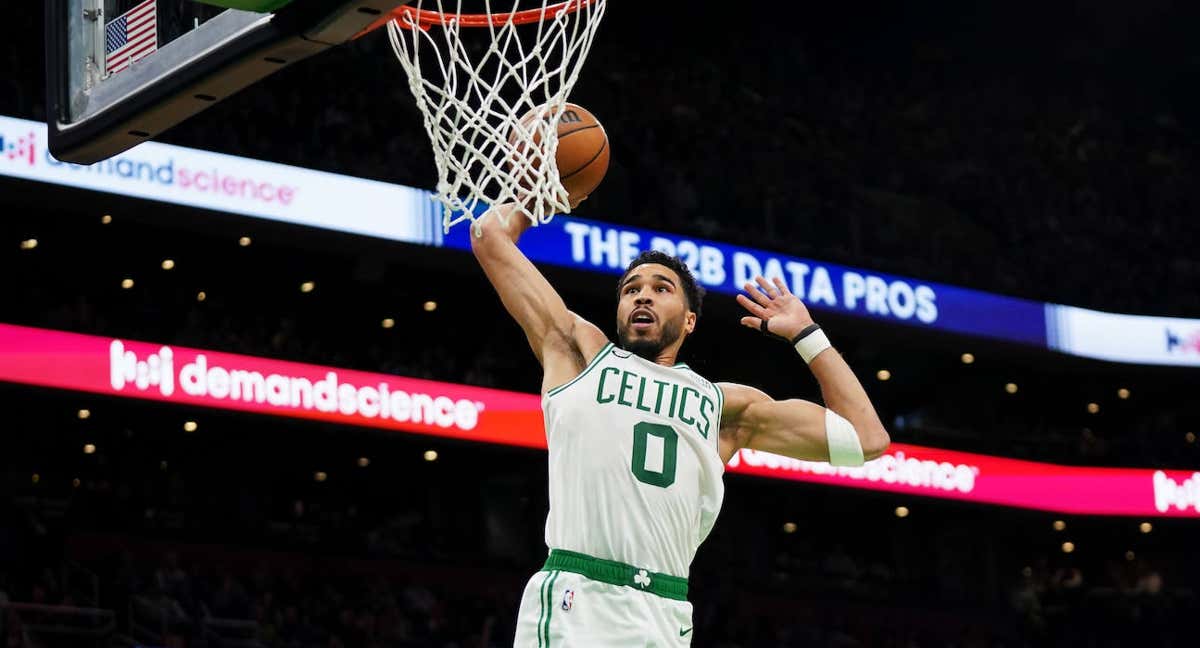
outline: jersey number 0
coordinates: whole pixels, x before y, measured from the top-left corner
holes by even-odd
[[[676,476],[678,434],[671,426],[655,423],[644,422],[634,425],[634,440],[631,467],[631,471],[638,480],[649,485],[665,488],[674,483]],[[663,454],[661,464],[661,471],[654,471],[647,468],[647,452],[650,436],[662,439]]]

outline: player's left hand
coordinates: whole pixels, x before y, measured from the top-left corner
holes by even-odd
[[[743,325],[790,341],[805,328],[814,323],[809,311],[802,301],[789,290],[785,282],[777,277],[770,283],[763,276],[756,276],[756,284],[748,282],[743,287],[747,294],[738,294],[736,299],[751,315],[740,320]],[[768,323],[765,331],[762,326],[764,320]]]

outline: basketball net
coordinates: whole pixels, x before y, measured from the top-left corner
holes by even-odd
[[[511,202],[536,225],[550,221],[555,213],[570,213],[571,207],[557,167],[558,123],[604,13],[607,0],[573,0],[548,5],[549,0],[542,0],[540,9],[518,11],[521,0],[511,0],[511,14],[493,12],[493,6],[510,0],[484,0],[486,15],[462,14],[462,0],[419,0],[400,8],[387,26],[392,47],[405,70],[432,145],[438,176],[436,198],[444,207],[444,231],[463,220],[475,221],[488,207]]]

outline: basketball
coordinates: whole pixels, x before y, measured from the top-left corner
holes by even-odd
[[[567,103],[557,127],[559,141],[556,158],[561,181],[570,196],[570,202],[574,204],[590,195],[599,185],[607,172],[610,155],[607,136],[602,125],[591,112],[575,104]],[[536,111],[531,111],[519,121],[526,123]],[[538,142],[536,135],[533,141]]]

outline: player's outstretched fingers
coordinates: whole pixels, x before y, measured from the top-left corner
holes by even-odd
[[[788,287],[786,283],[782,278],[777,277],[772,280],[778,290],[780,295],[791,295],[790,289]]]
[[[762,290],[771,300],[778,296],[776,289],[761,275],[755,279],[759,286],[761,286]]]
[[[744,285],[744,290],[751,296],[756,303],[764,307],[770,304],[771,298],[758,289],[759,288],[752,283],[748,282]]]
[[[761,331],[762,321],[760,318],[747,316],[740,319],[740,324],[757,331]]]
[[[762,306],[743,294],[738,294],[736,297],[737,302],[758,319],[765,319],[769,316],[766,311]]]

